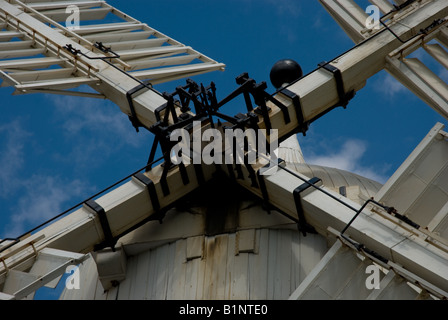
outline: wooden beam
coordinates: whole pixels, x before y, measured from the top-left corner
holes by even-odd
[[[15,84],[15,88],[21,93],[27,93],[28,90],[55,89],[68,89],[77,87],[81,85],[89,85],[98,83],[99,81],[98,79],[89,77],[71,77],[69,78],[64,78],[51,80],[41,81],[33,81],[16,85]]]
[[[387,30],[383,30],[372,38],[368,39],[329,63],[340,70],[343,81],[344,89],[346,93],[358,91],[364,87],[366,80],[386,67],[386,57],[393,51],[402,46],[401,42],[391,33]],[[331,110],[340,101],[335,76],[323,68],[319,68],[292,84],[286,87],[290,91],[300,98],[304,121],[309,122]],[[422,29],[428,28],[436,19],[442,19],[448,16],[448,2],[441,0],[429,3],[411,13],[390,28],[402,39],[410,39]],[[275,97],[286,105],[292,120],[289,124],[285,123],[282,111],[272,103],[268,104],[271,109],[270,120],[273,127],[279,130],[279,137],[290,135],[300,124],[297,120],[296,107],[286,95],[279,93]],[[259,127],[265,128],[264,121],[260,117]]]
[[[30,69],[39,68],[46,68],[53,65],[60,65],[65,61],[61,59],[53,57],[46,57],[42,58],[23,59],[13,60],[8,60],[0,61],[0,69],[25,69],[32,68]]]
[[[390,12],[394,9],[393,5],[387,0],[369,0],[372,4],[377,6],[380,9],[383,14],[386,14]]]
[[[400,60],[396,58],[387,58],[388,63],[387,67],[387,71],[400,81],[404,85],[445,118],[448,119],[448,85],[433,72],[420,61],[416,58],[412,58]]]
[[[81,21],[100,20],[104,19],[113,9],[107,8],[96,8],[90,9],[80,8],[79,12]],[[57,21],[65,21],[68,15],[66,11],[65,6],[63,9],[53,10],[48,10],[50,11],[44,10],[38,12],[44,15],[50,19]],[[31,16],[35,16],[37,14],[30,13]]]

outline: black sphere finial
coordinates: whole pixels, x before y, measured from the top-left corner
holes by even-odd
[[[283,85],[291,83],[299,79],[303,76],[303,72],[300,66],[296,61],[289,59],[283,59],[275,63],[271,70],[270,75],[270,79],[273,86],[278,89],[282,87]]]

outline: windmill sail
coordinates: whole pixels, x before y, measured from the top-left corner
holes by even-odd
[[[260,154],[256,164],[231,164],[225,165],[187,164],[175,166],[165,157],[165,164],[134,174],[117,187],[86,201],[67,215],[31,235],[5,243],[0,248],[0,280],[3,298],[23,298],[39,285],[52,280],[49,275],[33,275],[34,261],[49,248],[60,250],[49,254],[57,256],[73,256],[76,261],[86,261],[82,291],[64,291],[63,298],[128,299],[235,299],[366,298],[448,298],[448,245],[446,237],[446,201],[447,135],[439,123],[385,186],[381,187],[369,180],[344,171],[302,164],[299,149],[284,162],[276,160],[276,170],[265,176],[261,174],[263,168],[274,160],[270,155]],[[4,19],[3,39],[20,38],[23,43],[17,41],[4,43],[2,77],[20,92],[50,91],[57,93],[81,84],[89,84],[101,95],[118,104],[123,112],[134,118],[134,123],[149,128],[162,140],[170,126],[192,129],[193,113],[169,97],[161,95],[141,80],[164,81],[195,73],[219,69],[224,67],[113,9],[102,1],[8,2],[0,0],[0,14]],[[320,0],[358,45],[266,98],[262,87],[243,75],[238,79],[240,87],[235,94],[255,94],[260,105],[254,109],[248,102],[248,113],[230,117],[217,113],[219,102],[195,100],[203,128],[211,126],[208,116],[221,116],[249,127],[278,129],[278,138],[282,141],[299,132],[306,133],[308,125],[337,106],[346,107],[355,94],[364,87],[367,79],[385,68],[397,76],[446,118],[444,85],[419,62],[401,56],[422,45],[443,64],[446,59],[440,43],[425,44],[424,38],[443,39],[448,6],[447,1],[397,1],[395,7],[388,1],[370,1],[392,17],[377,30],[368,31],[362,24],[369,17],[351,0]],[[126,21],[83,26],[79,29],[67,30],[54,21],[47,27],[43,22],[62,18],[63,5],[79,4],[82,19],[95,19],[113,12]],[[361,271],[370,266],[381,270],[380,290],[373,292],[366,290]],[[208,89],[197,87],[198,92],[213,98],[213,86]],[[336,282],[328,280],[336,270],[344,270]],[[413,197],[407,196],[416,183],[420,185]],[[221,194],[235,192],[235,196],[222,199]],[[37,68],[43,67],[42,78],[36,77]],[[429,216],[424,215],[422,207],[431,208]],[[51,274],[56,277],[65,260]],[[195,190],[208,193],[206,197],[197,196]],[[27,57],[19,60],[10,59],[8,55]],[[32,55],[44,53],[44,57],[28,58]],[[201,63],[187,64],[193,57]]]

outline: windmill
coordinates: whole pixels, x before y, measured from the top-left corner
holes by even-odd
[[[238,88],[223,100],[217,101],[213,84],[205,87],[191,81],[169,94],[162,94],[153,89],[154,84],[225,68],[221,64],[132,18],[102,1],[1,1],[0,6],[2,48],[1,77],[20,94],[39,92],[56,94],[107,98],[119,106],[137,130],[144,128],[153,133],[164,154],[163,164],[155,166],[155,144],[146,167],[130,176],[125,184],[84,201],[80,207],[43,228],[19,238],[2,240],[0,251],[0,285],[2,299],[30,298],[35,290],[45,284],[52,287],[69,265],[82,263],[82,290],[64,291],[63,298],[87,297],[100,299],[131,298],[182,299],[256,298],[265,297],[298,299],[321,298],[446,298],[448,289],[447,200],[447,134],[438,123],[389,181],[382,188],[356,175],[288,160],[292,150],[296,160],[301,158],[298,147],[279,146],[278,155],[256,151],[256,164],[248,163],[243,153],[243,163],[209,164],[173,163],[169,135],[178,128],[193,134],[208,129],[264,129],[268,146],[283,141],[299,132],[305,134],[310,124],[336,107],[346,106],[371,76],[384,68],[444,117],[448,116],[446,84],[417,58],[406,58],[415,50],[422,47],[446,68],[446,20],[448,5],[445,1],[370,1],[384,13],[377,28],[365,28],[369,16],[353,1],[324,0],[320,1],[356,44],[353,48],[307,75],[281,85],[274,95],[267,94],[264,85],[243,74],[237,78]],[[77,5],[82,20],[99,20],[111,11],[125,22],[90,25],[70,29],[57,22],[66,17],[66,7]],[[240,94],[245,97],[247,112],[232,117],[221,113],[218,108]],[[379,288],[372,292],[365,284],[365,271],[370,265],[380,271]],[[235,183],[247,191],[223,198],[222,194],[235,188]],[[96,93],[73,90],[79,85],[90,85]],[[292,254],[296,254],[299,247],[301,258],[290,263]],[[345,178],[345,185],[335,182],[337,176]],[[289,257],[288,263],[277,266],[276,262]],[[279,270],[274,282],[271,266]],[[148,270],[142,282],[139,270]],[[295,280],[282,279],[294,273]],[[195,156],[184,152],[183,159]],[[336,279],[334,270],[343,270]],[[269,128],[278,130],[269,135]]]

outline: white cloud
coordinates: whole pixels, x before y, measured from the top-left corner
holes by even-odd
[[[389,97],[393,97],[397,94],[402,93],[407,91],[407,88],[392,76],[389,74],[385,74],[385,76],[380,79],[376,82],[375,86],[377,90],[378,91],[384,94]]]
[[[25,155],[24,147],[27,139],[31,134],[25,130],[19,120],[14,121],[0,126],[0,197],[7,197],[18,188],[19,183],[15,177],[23,166],[25,161],[24,159]]]
[[[135,139],[135,131],[126,117],[119,109],[116,105],[104,100],[86,99],[82,99],[74,97],[56,96],[48,96],[48,99],[57,107],[58,117],[62,117],[63,125],[63,129],[68,134],[72,135],[79,134],[83,132],[88,132],[95,133],[99,138],[112,137],[117,138],[117,141],[123,141],[137,147],[139,143],[138,139]]]
[[[79,197],[83,195],[87,192],[92,192],[91,188],[79,180],[68,181],[55,177],[40,175],[34,175],[27,180],[22,182],[22,194],[18,199],[16,204],[12,210],[13,214],[10,219],[10,222],[3,231],[5,237],[15,237],[22,234],[31,228],[48,220],[64,210],[73,197]]]
[[[385,170],[367,166],[362,164],[362,159],[367,149],[367,144],[361,140],[349,139],[343,143],[340,149],[336,151],[328,150],[330,148],[323,146],[321,150],[325,153],[324,155],[311,152],[309,156],[304,155],[307,163],[329,167],[335,168],[355,173],[378,182],[383,183],[387,182],[387,177],[385,175]]]
[[[67,150],[54,152],[54,157],[59,161],[70,162],[75,168],[84,170],[100,166],[110,157],[117,154],[126,147],[137,149],[143,147],[147,141],[147,136],[145,132],[137,133],[126,116],[121,111],[117,106],[110,102],[105,100],[83,99],[74,97],[54,96],[49,95],[48,98],[55,107],[56,111],[55,117],[61,124],[61,129],[67,143],[71,147],[67,154]]]

